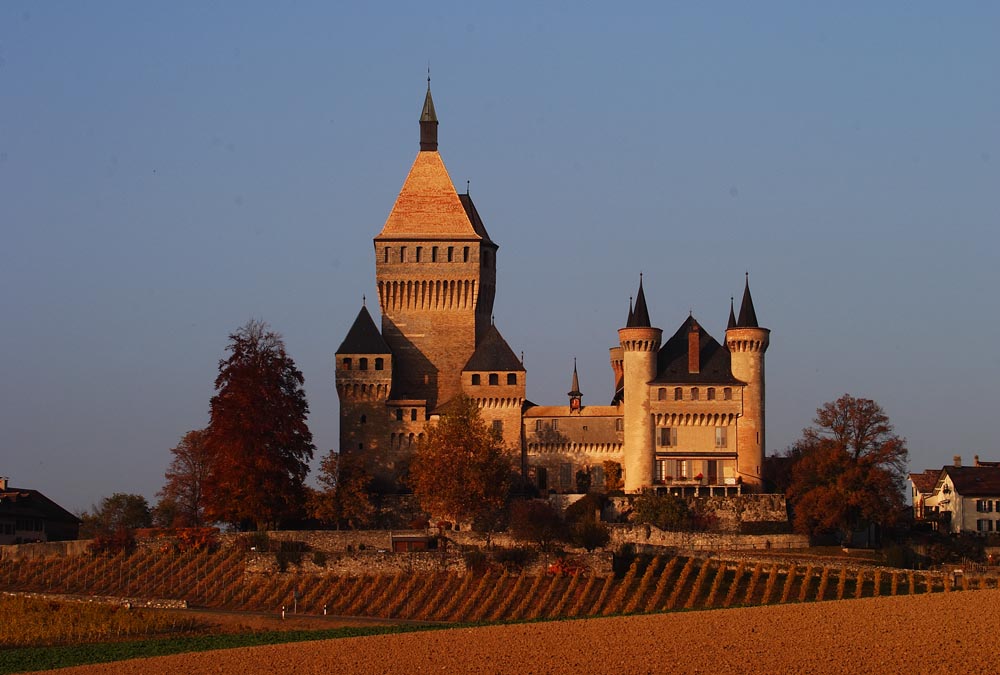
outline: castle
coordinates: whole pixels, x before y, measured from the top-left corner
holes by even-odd
[[[341,404],[339,451],[344,458],[360,461],[383,489],[395,489],[426,427],[455,396],[464,394],[478,403],[483,419],[497,430],[512,454],[512,465],[541,490],[575,492],[577,471],[589,471],[593,488],[604,487],[604,461],[617,462],[622,468],[626,492],[661,486],[685,494],[728,494],[760,490],[765,441],[764,356],[769,343],[769,329],[759,327],[747,278],[738,317],[731,302],[724,345],[718,342],[690,315],[664,344],[661,329],[652,326],[642,282],[610,356],[616,393],[609,406],[583,405],[575,364],[567,406],[538,406],[526,399],[526,370],[492,321],[498,245],[492,240],[468,192],[458,194],[438,151],[438,124],[429,84],[420,118],[420,149],[384,226],[374,239],[381,331],[364,304],[336,354],[336,385]]]

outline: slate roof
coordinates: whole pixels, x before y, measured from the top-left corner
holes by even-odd
[[[0,516],[11,517],[26,517],[43,519],[48,521],[75,524],[80,524],[80,519],[35,489],[9,488],[0,492]]]
[[[1000,467],[982,466],[966,466],[960,467],[946,466],[942,469],[951,479],[958,494],[964,497],[995,497],[1000,495]]]
[[[700,373],[688,373],[688,334],[693,324],[697,323],[693,316],[689,316],[670,339],[660,348],[657,361],[657,375],[652,382],[659,384],[690,383],[734,384],[738,385],[745,384],[732,375],[730,351],[716,341],[704,328],[700,328]]]
[[[640,274],[640,283],[635,302],[634,310],[631,312],[629,321],[626,327],[651,327],[650,319],[643,288],[642,278]]]
[[[749,287],[748,275],[747,273],[745,288],[741,304],[741,307],[738,319],[738,327],[743,328],[757,328],[759,327]]]
[[[458,196],[475,231],[484,241],[496,245],[491,239],[473,202],[470,195],[467,193],[465,194],[459,194]]]
[[[367,308],[363,306],[344,340],[335,353],[340,354],[391,354],[391,350],[381,335]]]
[[[919,492],[925,494],[932,494],[941,473],[941,469],[935,470],[931,470],[926,470],[921,473],[910,473],[909,478]]]
[[[517,371],[524,372],[525,368],[501,335],[495,325],[491,325],[480,341],[475,351],[466,364],[463,371]]]

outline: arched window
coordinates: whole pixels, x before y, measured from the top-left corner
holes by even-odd
[[[723,389],[723,399],[726,400],[731,400],[732,398],[732,388],[728,387],[727,387]]]
[[[681,387],[676,387],[674,390],[674,400],[683,400],[683,391]]]
[[[662,401],[667,400],[667,392],[666,388],[659,388],[657,394],[657,400]]]
[[[384,360],[382,357],[379,357],[375,358],[375,369],[376,371],[380,371],[384,369]]]
[[[699,388],[695,387],[694,386],[691,390],[691,400],[695,400],[695,401],[699,400],[700,396]]]
[[[360,358],[359,361],[359,370],[365,371],[368,370],[368,359],[366,358]]]
[[[396,420],[398,421],[402,421],[403,419],[403,411],[401,408],[397,408],[395,412],[396,414]]]
[[[412,409],[411,412],[411,421],[416,421],[417,419],[417,409]]]
[[[344,358],[342,361],[342,368],[345,370],[351,370],[352,368],[352,359],[350,358]]]
[[[707,400],[715,400],[716,398],[716,392],[715,388],[711,387],[710,386],[707,390]]]
[[[517,377],[515,373],[509,373],[507,376],[507,384],[510,385],[516,385],[517,383]]]
[[[489,385],[498,385],[499,383],[499,378],[498,374],[494,373],[490,373],[492,374],[489,374]]]
[[[481,375],[479,374],[473,374],[471,378],[471,381],[472,385],[480,385],[481,383]]]

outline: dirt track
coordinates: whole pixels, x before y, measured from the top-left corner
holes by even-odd
[[[996,626],[1000,617],[1000,590],[859,600],[487,627],[281,645],[155,658],[63,670],[64,675],[97,674],[219,673],[237,675],[248,673],[367,673],[481,673],[526,675],[576,673],[876,673],[880,675],[934,673],[1000,673],[1000,651],[996,647]]]

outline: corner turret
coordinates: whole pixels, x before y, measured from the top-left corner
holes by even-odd
[[[582,398],[583,394],[580,390],[576,359],[574,356],[574,365],[572,378],[571,391],[567,393],[569,399],[570,411],[578,413],[582,408]]]
[[[738,474],[747,486],[759,490],[762,483],[761,474],[766,446],[765,429],[765,353],[769,345],[769,329],[759,327],[749,287],[748,273],[738,320],[726,330],[726,345],[730,352],[733,376],[746,383],[743,395],[743,412],[737,424]]]

